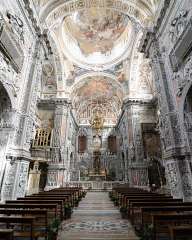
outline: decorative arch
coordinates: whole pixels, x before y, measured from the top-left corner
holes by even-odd
[[[1,80],[2,76],[1,78],[0,76],[0,85],[1,83],[6,92],[10,100],[12,110],[13,109],[17,108],[16,107],[16,95],[15,91],[12,86],[8,84],[3,80]]]
[[[10,96],[7,90],[2,83],[1,81],[0,83],[0,128],[8,128],[12,127],[12,123],[13,111],[12,113],[13,108]]]
[[[181,118],[184,122],[184,114],[183,116],[184,110],[184,106],[187,95],[190,89],[191,87],[192,89],[192,82],[188,82],[184,88],[182,92],[182,94],[180,98],[179,107],[179,111],[181,115]]]
[[[80,85],[82,85],[88,80],[85,80],[89,77],[95,77],[99,76],[108,77],[108,79],[111,79],[111,82],[115,85],[120,89],[121,89],[122,92],[124,92],[124,90],[120,82],[118,81],[117,76],[114,75],[109,73],[103,72],[98,72],[93,71],[86,73],[79,76],[75,79],[75,83],[72,86],[70,90],[71,95],[75,90],[76,89],[80,87]]]
[[[145,26],[149,24],[147,23],[153,19],[150,19],[154,16],[153,7],[148,5],[145,1],[141,0],[138,2],[132,0],[128,1],[118,0],[112,0],[114,1],[108,0],[104,1],[98,0],[93,1],[89,0],[84,0],[68,1],[64,3],[63,4],[63,0],[60,0],[56,1],[49,1],[41,10],[40,15],[40,19],[41,23],[46,22],[48,26],[50,26],[54,23],[59,21],[60,20],[65,16],[73,12],[85,9],[86,8],[96,7],[99,8],[107,8],[120,11],[121,12],[130,16],[137,20],[143,26]]]
[[[100,112],[105,119],[105,123],[111,125],[109,124],[115,125],[122,105],[124,94],[122,85],[115,79],[117,78],[112,75],[112,79],[110,74],[102,73],[93,73],[91,74],[87,74],[83,75],[71,89],[71,97],[74,114],[81,124],[89,124],[89,120],[96,112]]]

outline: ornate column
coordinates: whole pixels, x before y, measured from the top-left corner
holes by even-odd
[[[26,86],[23,92],[25,97],[23,97],[20,111],[17,111],[15,115],[13,120],[14,126],[15,131],[13,136],[10,140],[10,147],[7,152],[7,157],[5,173],[2,186],[1,196],[3,200],[10,199],[14,199],[18,197],[23,197],[25,194],[27,186],[27,182],[29,162],[31,158],[29,150],[33,132],[33,116],[32,105],[36,103],[34,96],[37,92],[35,90],[35,86],[39,80],[39,68],[41,48],[41,42],[37,39],[32,50],[31,59],[28,64],[30,65],[27,73],[27,77]]]
[[[39,162],[35,162],[33,167],[34,168],[30,170],[29,173],[28,183],[27,192],[28,195],[31,195],[39,192],[39,186],[41,171],[39,169]]]
[[[68,159],[67,141],[68,124],[68,120],[70,112],[70,103],[68,103],[66,99],[57,99],[59,100],[55,100],[56,107],[55,111],[54,124],[52,139],[52,153],[51,162],[49,162],[48,173],[46,188],[47,189],[49,189],[55,187],[63,186],[64,182],[66,182],[68,178],[69,170],[69,163],[70,159]]]
[[[148,184],[147,165],[145,161],[144,163],[144,158],[143,139],[141,126],[142,120],[142,113],[146,111],[148,104],[150,107],[151,103],[147,101],[145,101],[145,102],[141,100],[127,99],[124,106],[125,107],[127,112],[126,117],[128,124],[128,134],[127,132],[128,140],[127,139],[128,143],[127,142],[128,148],[128,177],[130,185],[131,186],[139,186],[146,187]]]
[[[189,152],[182,129],[182,123],[175,103],[175,99],[170,86],[171,80],[166,70],[167,63],[163,57],[163,53],[160,51],[160,47],[158,41],[153,33],[149,33],[143,45],[143,51],[152,59],[151,63],[155,79],[156,89],[157,87],[159,105],[160,111],[160,117],[159,124],[162,142],[163,144],[163,153],[164,165],[166,169],[166,173],[168,182],[172,195],[176,198],[184,198],[184,200],[188,201],[192,200],[192,176],[189,163]]]
[[[15,199],[19,197],[23,197],[25,195],[27,179],[28,177],[28,172],[29,162],[18,158],[11,157],[7,159],[7,160],[4,180],[1,193],[1,200],[3,201],[13,199]]]

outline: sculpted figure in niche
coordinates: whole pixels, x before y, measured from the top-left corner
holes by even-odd
[[[24,42],[24,29],[23,31],[24,26],[23,21],[16,15],[11,14],[8,10],[7,12],[7,18],[9,19],[9,23],[11,26],[11,28],[14,34],[15,34],[19,37],[19,41],[20,39],[23,44]]]
[[[131,161],[134,161],[135,159],[135,148],[133,144],[131,144],[129,148],[129,156]]]
[[[158,160],[159,159],[152,157],[154,158],[151,158],[149,163],[148,172],[149,183],[151,191],[154,191],[160,188],[164,185],[166,184],[165,171],[165,169]]]
[[[2,28],[4,24],[4,20],[2,15],[0,13],[0,31],[1,29]]]
[[[177,17],[175,17],[171,23],[169,35],[170,35],[170,38],[172,42],[175,42],[179,37],[183,31],[185,27],[187,24],[187,19],[186,19],[188,15],[188,11],[184,10],[182,11],[181,11]]]

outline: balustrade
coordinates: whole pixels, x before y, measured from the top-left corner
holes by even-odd
[[[34,148],[43,147],[47,147],[51,146],[51,137],[52,129],[50,128],[38,128],[37,130],[36,128],[35,140],[34,138],[32,147]]]

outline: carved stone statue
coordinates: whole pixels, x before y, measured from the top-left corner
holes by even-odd
[[[100,167],[101,169],[100,162],[100,156],[96,155],[94,158],[93,166],[96,174],[100,174]]]
[[[24,29],[23,31],[24,26],[23,21],[16,15],[14,15],[8,11],[7,12],[7,18],[9,19],[9,23],[11,26],[13,33],[17,35],[21,41],[23,44],[24,42]]]

